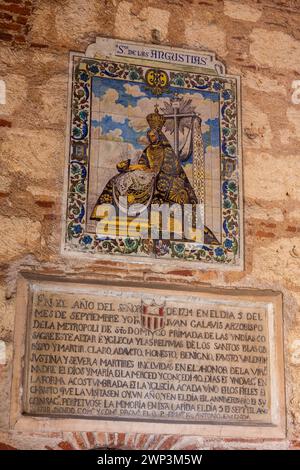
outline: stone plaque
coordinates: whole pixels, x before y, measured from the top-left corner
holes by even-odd
[[[179,425],[195,431],[203,426],[218,433],[223,429],[224,434],[234,427],[252,431],[264,429],[266,434],[278,435],[284,428],[283,381],[280,295],[275,293],[219,291],[211,290],[197,291],[127,285],[108,285],[90,282],[84,284],[42,279],[24,280],[28,295],[26,311],[27,320],[26,343],[24,353],[25,364],[21,413],[32,417],[73,418],[79,419],[92,418],[98,423],[110,420],[118,421],[118,431],[125,422],[140,422],[142,426],[156,423],[169,432],[177,432]]]
[[[240,77],[227,74],[223,63],[218,60],[214,53],[104,38],[97,38],[95,43],[88,47],[85,54],[71,52],[67,130],[65,192],[63,199],[63,216],[62,253],[68,256],[85,257],[87,253],[94,258],[111,259],[133,263],[142,261],[149,265],[184,265],[241,270],[243,265],[242,141],[240,106]]]

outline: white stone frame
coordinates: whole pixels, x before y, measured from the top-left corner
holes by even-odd
[[[243,180],[242,175],[241,114],[240,89],[240,77],[238,76],[225,74],[225,66],[220,61],[216,60],[214,53],[174,48],[170,47],[149,45],[127,41],[103,38],[97,38],[96,42],[88,47],[85,54],[75,53],[70,53],[70,71],[67,126],[65,177],[64,191],[62,205],[62,214],[63,226],[61,242],[61,254],[64,256],[89,261],[97,259],[108,260],[111,262],[123,262],[133,264],[158,267],[163,270],[178,268],[186,268],[206,270],[216,269],[219,271],[242,271],[244,268],[244,251]],[[144,256],[138,256],[122,254],[112,254],[76,250],[70,246],[66,241],[66,221],[68,190],[68,178],[70,151],[70,134],[72,83],[73,61],[74,57],[91,58],[120,59],[120,55],[114,54],[119,43],[130,45],[138,49],[143,50],[151,47],[163,51],[190,54],[207,57],[207,64],[201,67],[193,65],[184,66],[177,63],[171,65],[164,62],[151,60],[153,66],[164,66],[169,68],[182,69],[182,71],[199,72],[203,72],[228,79],[232,78],[236,81],[237,91],[237,131],[238,135],[237,139],[238,153],[238,180],[239,234],[239,253],[234,263],[225,263],[218,261],[209,262],[184,260],[170,258],[156,258]],[[134,63],[138,65],[149,65],[149,60],[126,56],[122,56],[124,62]]]

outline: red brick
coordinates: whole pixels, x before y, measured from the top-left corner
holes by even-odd
[[[12,23],[0,23],[0,29],[4,30],[2,31],[8,30],[17,32],[21,32],[22,30],[22,26],[20,24]]]
[[[0,119],[0,127],[11,127],[11,122],[4,119]],[[0,36],[1,38],[1,34]]]
[[[96,446],[96,440],[94,435],[95,434],[91,432],[87,432],[86,435],[89,442],[92,448]]]
[[[75,450],[75,449],[70,443],[66,441],[63,441],[59,443],[58,446],[59,447],[63,450]]]
[[[10,4],[12,3],[17,4],[21,4],[21,5],[23,4],[23,0],[2,0],[6,3],[10,3]]]
[[[251,439],[239,438],[223,438],[224,442],[237,443],[253,443],[272,442],[280,442],[278,439],[274,438],[267,439],[255,438]]]
[[[86,449],[87,447],[85,442],[80,432],[75,432],[74,431],[73,436],[77,444],[78,448],[82,449]]]
[[[13,37],[11,34],[5,33],[0,32],[0,42],[1,40],[4,41],[10,41],[14,38]]]
[[[0,10],[7,11],[12,13],[16,13],[22,15],[28,16],[31,14],[31,10],[27,7],[23,7],[16,4],[7,5],[2,4],[1,6],[0,4]]]
[[[55,203],[51,201],[43,201],[39,200],[35,202],[39,207],[48,208],[52,207]]]
[[[265,223],[264,225],[269,228],[276,228],[276,224],[272,223]]]
[[[26,25],[28,20],[28,17],[24,16],[20,16],[20,15],[16,17],[15,22],[20,23],[18,24]]]
[[[123,448],[125,444],[126,434],[124,433],[118,433],[118,448],[122,449]]]
[[[105,433],[101,432],[97,432],[99,433],[96,433],[97,439],[97,448],[105,447],[106,445],[106,437]]]
[[[45,220],[53,221],[56,220],[56,214],[47,214],[42,218]]]
[[[297,230],[298,229],[294,226],[288,226],[287,229],[287,231],[292,232],[296,232]]]
[[[43,48],[48,48],[49,46],[45,44],[33,43],[32,44],[31,42],[30,47]]]
[[[257,231],[256,234],[257,237],[264,238],[274,238],[275,236],[274,234],[269,232]]]
[[[175,445],[173,444],[179,443],[180,446],[180,443],[181,437],[176,435],[172,436],[170,436],[164,441],[162,446],[159,448],[167,450],[172,448]],[[195,448],[194,445],[193,447]]]
[[[0,450],[18,450],[14,447],[4,443],[0,443]]]
[[[141,434],[140,436],[139,434],[139,438],[136,443],[136,448],[139,449],[144,449],[145,447],[145,445],[149,437],[147,434]]]
[[[134,443],[135,439],[135,435],[134,434],[130,434],[126,436],[126,445],[127,443],[126,449],[134,449],[135,447]]]
[[[13,17],[13,16],[8,13],[2,12],[0,12],[0,19],[8,21],[11,21]]]
[[[289,449],[292,450],[292,449],[295,450],[299,450],[300,448],[300,441],[298,440],[293,440],[291,441],[290,441],[289,445]]]
[[[26,42],[26,39],[24,35],[19,35],[14,37],[15,42],[22,43]]]
[[[188,270],[175,270],[174,271],[170,271],[167,273],[171,275],[184,276],[192,276],[194,273],[192,271]]]
[[[152,450],[153,449],[157,450],[162,437],[161,435],[155,435],[154,437],[153,435],[153,440],[151,440],[151,442],[148,448]]]
[[[107,447],[110,448],[114,448],[115,434],[113,433],[107,433]]]

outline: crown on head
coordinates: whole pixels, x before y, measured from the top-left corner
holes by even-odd
[[[158,107],[159,106],[155,105],[155,111],[154,113],[150,113],[146,118],[150,128],[156,130],[161,130],[166,121],[164,115],[159,113]]]

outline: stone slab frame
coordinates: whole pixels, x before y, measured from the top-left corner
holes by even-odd
[[[233,290],[209,288],[189,289],[178,286],[156,285],[145,286],[137,283],[118,283],[98,281],[94,279],[68,279],[55,276],[32,274],[28,272],[19,274],[17,293],[17,307],[14,342],[14,357],[10,419],[10,427],[16,431],[37,432],[64,431],[88,431],[111,432],[163,434],[175,434],[201,436],[220,438],[226,437],[237,438],[254,438],[261,439],[282,438],[286,436],[285,398],[283,344],[282,294],[272,291],[266,291],[238,289]],[[39,286],[48,290],[57,289],[69,292],[79,289],[88,295],[89,288],[96,289],[114,289],[123,294],[128,292],[143,293],[153,295],[181,295],[216,302],[239,302],[246,305],[256,304],[266,308],[269,335],[268,339],[270,372],[270,408],[271,422],[266,424],[217,424],[203,424],[168,422],[160,422],[113,419],[86,419],[76,418],[28,416],[23,413],[24,374],[26,357],[26,336],[28,332],[28,323],[32,298],[32,290],[34,286]]]

